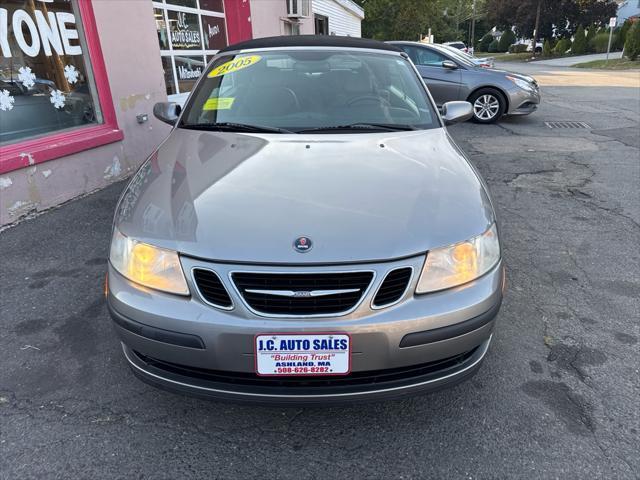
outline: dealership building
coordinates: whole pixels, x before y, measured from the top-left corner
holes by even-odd
[[[154,150],[169,132],[169,127],[154,118],[151,113],[155,102],[168,101],[184,102],[209,60],[223,47],[247,39],[274,35],[313,34],[360,36],[360,24],[364,16],[363,10],[351,0],[157,0],[116,1],[110,0],[1,0],[0,12],[0,225],[6,225],[129,176]]]

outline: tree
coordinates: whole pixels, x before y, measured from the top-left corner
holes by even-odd
[[[592,47],[594,52],[599,53],[603,53],[607,52],[609,41],[609,33],[602,32],[597,34],[594,38],[592,42]],[[612,40],[612,46],[617,42],[617,35],[613,33]]]
[[[552,56],[552,52],[551,43],[549,39],[548,38],[544,40],[542,55],[544,57],[550,57]]]
[[[562,38],[564,39],[559,40],[554,49],[554,53],[560,55],[565,55],[567,51],[571,49],[572,45],[572,44],[571,40],[567,38]]]
[[[586,52],[591,53],[596,51],[595,40],[596,35],[598,34],[596,25],[591,25],[586,32],[586,43],[587,49],[586,47]]]
[[[627,19],[619,29],[618,33],[617,31],[616,44],[612,48],[615,50],[622,50],[624,46],[626,39],[627,34],[632,25],[631,21]]]
[[[625,54],[630,60],[635,61],[640,55],[640,22],[636,21],[631,27],[628,31],[624,48]]]
[[[498,52],[499,45],[499,41],[496,39],[492,41],[488,48],[488,52],[490,53],[494,53]]]
[[[494,38],[490,33],[488,33],[484,35],[480,41],[477,46],[477,50],[481,52],[488,52],[488,49]]]
[[[541,15],[538,38],[549,38],[553,36],[570,36],[575,33],[578,25],[604,25],[608,23],[608,19],[616,14],[617,6],[614,0],[542,0]],[[519,36],[529,38],[533,37],[538,0],[487,0],[487,14],[489,22],[501,28],[515,27],[515,31]]]
[[[512,44],[517,40],[515,35],[511,29],[506,29],[503,33],[499,41],[498,50],[500,52],[507,52]]]
[[[471,17],[473,0],[355,0],[365,11],[365,18],[362,24],[362,33],[363,37],[385,40],[418,40],[420,35],[426,35],[430,27],[437,42],[468,39],[467,30]],[[488,24],[482,21],[486,11],[485,0],[476,0],[476,30],[480,36],[489,29]]]
[[[574,41],[572,47],[572,53],[575,54],[580,55],[585,53],[587,49],[587,41],[584,29],[581,24],[576,31]]]

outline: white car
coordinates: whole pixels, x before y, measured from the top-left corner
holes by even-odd
[[[469,53],[469,49],[464,43],[464,42],[459,41],[455,41],[453,42],[447,42],[443,44],[443,45],[456,49],[465,53]]]

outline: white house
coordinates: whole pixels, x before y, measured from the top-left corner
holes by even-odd
[[[361,36],[361,23],[364,18],[364,10],[351,0],[312,0],[312,7],[315,29],[315,34],[323,34],[359,37]]]
[[[629,18],[640,18],[640,0],[626,0],[618,4],[617,19],[617,25],[620,26]]]

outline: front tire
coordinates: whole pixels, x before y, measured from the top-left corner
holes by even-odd
[[[496,122],[504,113],[506,109],[506,102],[501,93],[494,89],[488,88],[478,90],[469,98],[469,102],[473,105],[473,120],[478,123],[488,124]]]

